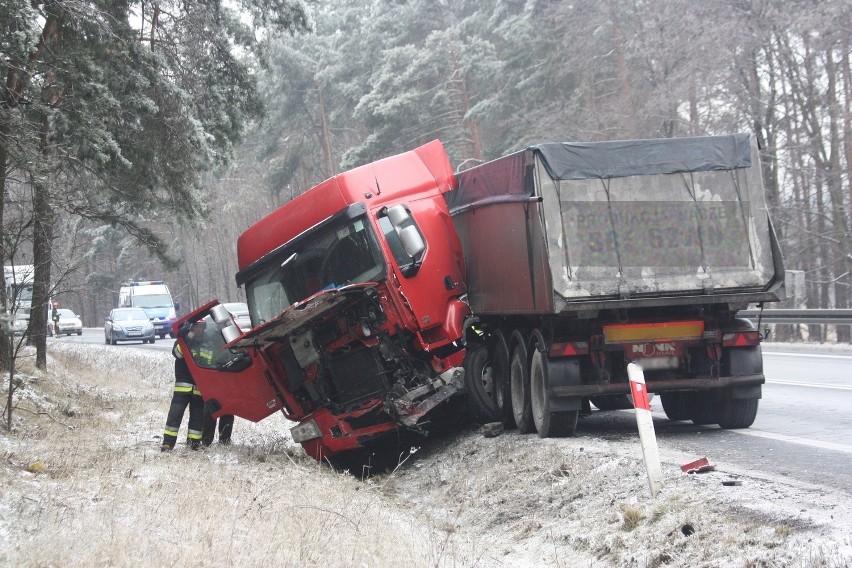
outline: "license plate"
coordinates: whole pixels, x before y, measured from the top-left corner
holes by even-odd
[[[127,333],[128,336],[141,336],[141,332],[136,332],[132,331]]]
[[[680,367],[680,358],[672,356],[670,357],[661,357],[641,358],[637,360],[640,366],[645,370],[657,370],[676,369]]]

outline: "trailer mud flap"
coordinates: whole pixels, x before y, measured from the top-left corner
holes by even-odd
[[[548,382],[545,387],[550,394],[549,399],[549,409],[556,412],[582,410],[582,397],[576,396],[558,396],[553,388],[575,386],[581,384],[580,361],[578,357],[552,358],[544,356],[547,367],[547,372],[545,376]]]

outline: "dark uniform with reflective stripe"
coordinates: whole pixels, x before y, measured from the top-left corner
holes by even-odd
[[[175,358],[175,386],[164,432],[162,450],[169,450],[174,448],[185,410],[189,405],[189,417],[187,441],[196,450],[199,446],[201,441],[204,415],[204,402],[181,352],[180,346],[176,341],[171,352]]]

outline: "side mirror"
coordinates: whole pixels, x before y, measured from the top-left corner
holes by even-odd
[[[411,218],[405,206],[401,205],[397,205],[387,209],[386,212],[387,216],[394,228],[398,229]]]
[[[425,243],[417,227],[410,225],[398,231],[398,233],[400,240],[407,254],[414,259],[417,259],[421,253],[422,254],[426,247]]]

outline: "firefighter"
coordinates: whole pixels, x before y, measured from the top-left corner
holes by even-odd
[[[211,415],[219,409],[208,400],[205,406],[202,440],[202,444],[208,448],[212,443],[218,428],[218,439],[220,444],[227,445],[231,443],[231,434],[235,418],[233,414],[222,415],[218,420]]]
[[[51,329],[51,335],[58,338],[59,336],[59,320],[60,318],[58,308],[59,305],[58,302],[53,302],[51,313],[51,318],[52,322]]]
[[[189,416],[187,442],[194,451],[201,447],[201,442],[204,414],[204,401],[192,377],[179,344],[176,340],[171,353],[175,358],[175,383],[173,395],[165,426],[161,451],[168,451],[173,449],[176,443],[179,429],[187,406],[189,406]],[[187,331],[178,333],[180,337],[185,337],[190,349],[202,335],[206,326],[205,320],[199,320],[191,325]]]

